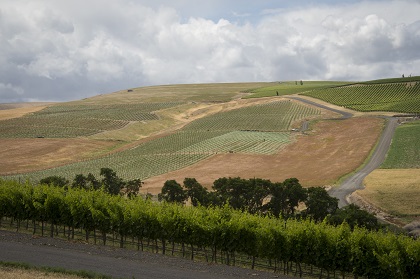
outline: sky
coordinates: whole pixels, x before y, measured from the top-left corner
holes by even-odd
[[[135,87],[169,84],[303,80],[329,80],[358,81],[420,74],[420,0],[377,1],[353,0],[336,1],[330,0],[313,1],[255,0],[140,0],[0,0],[0,103],[47,101],[69,101]]]

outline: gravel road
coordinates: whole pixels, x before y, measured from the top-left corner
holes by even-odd
[[[98,245],[93,245],[46,237],[39,237],[33,238],[31,235],[0,230],[0,261],[9,262],[22,262],[37,266],[61,267],[70,270],[87,270],[118,278],[162,279],[166,278],[183,279],[212,279],[225,278],[229,279],[250,278],[275,278],[286,279],[290,277],[270,272],[264,272],[218,264],[210,264],[203,262],[194,262],[190,260],[176,257],[164,256],[164,255]]]

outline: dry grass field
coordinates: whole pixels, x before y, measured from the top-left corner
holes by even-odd
[[[390,214],[403,217],[411,217],[420,216],[420,169],[377,169],[367,176],[364,182],[366,188],[363,190],[358,190],[357,194],[374,206]]]
[[[48,168],[54,167],[81,160],[83,160],[97,156],[113,148],[118,146],[119,142],[91,140],[82,138],[74,139],[0,139],[0,161],[1,159],[0,175],[4,175],[28,172]]]
[[[18,279],[16,278],[23,279],[75,279],[82,278],[82,277],[71,275],[56,273],[48,273],[44,271],[31,270],[15,268],[4,267],[0,267],[0,278],[5,279]]]
[[[4,109],[0,109],[0,120],[4,120],[14,118],[21,117],[25,115],[26,114],[35,112],[43,109],[46,106],[41,105],[39,106],[33,106],[13,107],[9,109],[6,105]]]
[[[249,178],[256,177],[268,179],[272,181],[282,181],[287,178],[294,177],[298,178],[305,187],[316,186],[325,186],[334,184],[339,178],[355,169],[364,162],[381,133],[384,122],[382,119],[370,117],[358,117],[345,120],[326,120],[317,122],[308,134],[298,136],[295,142],[275,155],[219,154],[189,167],[145,180],[142,192],[157,194],[166,180],[174,179],[181,183],[187,177],[194,177],[203,185],[211,187],[213,181],[221,177],[236,177]]]

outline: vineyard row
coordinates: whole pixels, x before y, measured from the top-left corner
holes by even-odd
[[[360,111],[386,111],[410,113],[420,113],[420,82],[415,82],[411,83],[392,83],[386,84],[356,85],[309,91],[306,95],[326,101],[337,105],[346,107]]]
[[[352,273],[355,277],[362,276],[369,278],[420,278],[420,242],[408,237],[387,232],[378,232],[357,228],[351,231],[349,226],[345,223],[339,227],[333,227],[323,223],[317,224],[308,220],[298,221],[256,216],[236,211],[226,206],[221,208],[185,207],[180,205],[155,203],[140,197],[129,199],[119,196],[111,196],[103,192],[60,188],[42,185],[36,186],[3,181],[0,184],[0,219],[4,217],[12,218],[18,222],[26,220],[51,224],[50,236],[54,236],[55,225],[67,226],[71,232],[80,228],[85,231],[87,241],[92,232],[99,232],[104,242],[108,233],[120,235],[121,247],[125,238],[136,238],[140,246],[145,239],[161,242],[163,251],[167,244],[177,243],[207,250],[214,256],[219,250],[229,254],[245,254],[252,258],[252,268],[258,258],[286,264],[295,263],[299,275],[302,276],[302,266],[306,264],[315,266],[327,272]]]

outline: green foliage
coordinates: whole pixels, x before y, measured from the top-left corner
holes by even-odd
[[[162,201],[171,202],[183,204],[185,201],[187,197],[186,192],[185,194],[184,190],[181,185],[174,180],[167,180],[164,184],[162,188],[161,192],[158,196],[159,201]]]
[[[384,111],[408,113],[420,113],[420,81],[415,81],[411,82],[407,82],[375,84],[357,84],[346,86],[315,90],[303,94],[305,95],[320,99],[330,103],[345,107],[359,111]]]
[[[68,185],[69,183],[69,182],[66,178],[59,176],[54,176],[56,175],[52,176],[46,177],[40,180],[41,185],[42,184],[53,185],[59,187],[64,187]]]
[[[97,190],[101,187],[102,183],[98,181],[92,173],[90,173],[86,176],[82,174],[77,174],[74,178],[72,185],[73,188],[79,188],[89,190]]]
[[[363,227],[369,230],[376,230],[380,228],[380,226],[376,217],[368,212],[360,209],[357,205],[351,204],[343,208],[338,209],[333,215],[328,216],[328,223],[332,224],[337,226],[345,222],[349,225],[352,230],[356,227]]]
[[[100,171],[100,175],[103,176],[102,183],[105,189],[105,191],[113,195],[115,195],[119,194],[124,185],[124,184],[123,180],[119,177],[117,176],[115,171],[109,168],[101,168]]]
[[[31,219],[36,220],[42,219],[43,214],[57,225],[70,224],[72,228],[84,228],[88,233],[96,229],[104,233],[113,232],[123,237],[146,238],[153,240],[163,240],[210,248],[215,252],[219,251],[244,253],[252,257],[287,262],[293,261],[299,264],[310,264],[329,271],[337,270],[369,278],[416,278],[420,273],[420,242],[405,236],[388,233],[371,231],[356,227],[354,231],[345,223],[338,228],[322,223],[317,224],[310,220],[299,221],[291,219],[287,220],[253,215],[234,210],[226,206],[218,208],[185,207],[178,204],[154,203],[138,197],[127,199],[117,196],[112,196],[102,191],[89,191],[71,188],[66,190],[58,187],[24,185],[8,181],[0,181],[0,217],[13,217],[17,220]]]
[[[275,216],[280,217],[286,218],[293,217],[295,213],[295,208],[302,202],[307,202],[307,190],[302,187],[299,182],[297,178],[286,179],[283,183],[274,183],[269,187],[270,191],[271,198],[269,202],[263,207]]]
[[[307,208],[304,215],[309,216],[314,220],[318,222],[323,220],[329,215],[335,213],[338,208],[338,199],[330,196],[324,188],[320,187],[312,187],[307,190],[307,199],[305,202]]]
[[[215,180],[212,187],[219,200],[219,203],[224,204],[228,203],[232,208],[253,213],[261,212],[264,198],[266,198],[269,193],[268,189],[271,183],[269,180],[257,179],[242,179],[238,177],[234,178],[230,178],[223,177]]]
[[[185,189],[186,196],[191,199],[191,203],[193,206],[204,205],[202,206],[207,206],[211,203],[208,197],[208,190],[199,183],[198,182],[195,178],[185,178],[183,184],[183,185]]]
[[[420,121],[417,121],[405,124],[404,124],[397,127],[395,134],[392,141],[390,149],[384,162],[381,166],[381,168],[399,169],[420,168]]]

